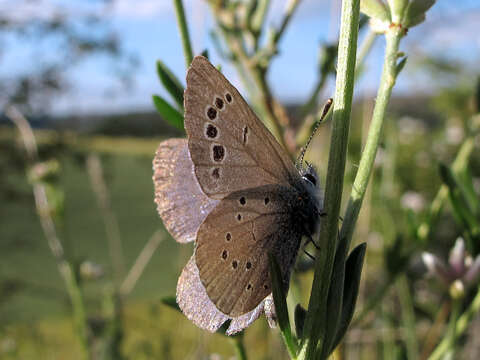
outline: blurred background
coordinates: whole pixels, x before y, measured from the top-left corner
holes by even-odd
[[[165,302],[175,294],[176,280],[192,252],[192,245],[177,245],[164,229],[153,204],[152,159],[160,140],[185,134],[156,112],[152,98],[153,93],[169,100],[169,91],[159,82],[157,59],[184,84],[185,63],[172,0],[0,0],[0,359],[82,359],[82,344],[88,343],[91,358],[134,359],[228,359],[235,356],[227,337],[203,332]],[[368,247],[357,310],[360,317],[345,338],[343,357],[351,359],[426,357],[444,332],[443,324],[434,327],[448,293],[435,279],[425,279],[425,268],[421,263],[422,250],[445,258],[459,236],[463,236],[472,257],[480,252],[480,245],[444,195],[441,211],[433,207],[445,180],[439,175],[439,163],[450,167],[460,155],[471,198],[479,197],[480,187],[480,160],[477,131],[480,96],[480,36],[480,6],[476,0],[442,0],[432,7],[425,22],[411,30],[400,45],[408,60],[395,86],[376,171],[357,225],[354,243],[367,241]],[[312,110],[334,94],[334,67],[322,68],[338,38],[341,1],[335,0],[300,0],[270,62],[267,80],[274,96],[292,119],[291,132],[298,134]],[[358,39],[366,54],[357,72],[345,193],[347,198],[368,126],[381,73],[385,43],[382,37],[375,38],[365,22]],[[251,102],[255,103],[220,38],[215,1],[192,0],[184,3],[195,55],[207,50],[211,63],[220,64],[225,75]],[[278,332],[270,330],[263,318],[245,332],[245,345],[252,360],[288,358]],[[307,156],[325,178],[330,123],[323,124]],[[312,276],[307,259],[300,257],[291,296],[306,306]],[[264,22],[266,28],[280,26],[287,1],[273,0]],[[461,358],[476,359],[480,356],[480,340],[465,334]],[[36,139],[38,150],[25,151],[25,139]],[[418,340],[416,345],[407,336],[412,324]],[[423,226],[430,228],[424,240],[418,233]],[[480,322],[472,320],[470,332],[480,329]],[[83,325],[88,336],[77,335]],[[12,121],[24,130],[21,137]],[[34,130],[29,136],[25,119]],[[377,296],[370,304],[368,294]],[[264,33],[258,40],[268,41]]]

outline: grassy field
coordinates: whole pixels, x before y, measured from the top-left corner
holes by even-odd
[[[119,225],[123,249],[125,268],[129,269],[152,234],[160,228],[164,238],[123,307],[122,321],[125,329],[122,349],[125,355],[135,359],[160,358],[164,359],[193,358],[205,353],[215,353],[227,356],[232,355],[232,349],[228,339],[220,335],[209,335],[194,327],[183,315],[161,303],[160,298],[174,294],[178,275],[192,252],[192,245],[177,245],[164,229],[153,203],[152,158],[160,139],[141,140],[132,138],[82,137],[61,136],[68,144],[57,155],[61,165],[58,187],[63,189],[65,196],[65,210],[60,236],[68,256],[80,263],[85,260],[101,265],[106,273],[102,279],[83,283],[89,315],[93,318],[102,311],[105,291],[110,291],[113,277],[104,223],[86,169],[84,156],[88,151],[100,154],[113,210]],[[79,352],[78,340],[74,334],[70,303],[53,256],[47,244],[34,208],[34,200],[23,170],[21,165],[3,177],[4,189],[15,190],[11,197],[4,194],[0,206],[0,282],[0,359],[76,359]],[[256,322],[245,341],[254,345],[252,353],[253,358],[269,358],[283,350],[278,334],[268,331],[264,320]],[[0,132],[0,147],[21,152],[21,148],[14,145],[14,132],[3,127]],[[44,150],[59,140],[55,133],[41,131],[36,133]],[[8,161],[1,157],[2,164],[8,166]]]

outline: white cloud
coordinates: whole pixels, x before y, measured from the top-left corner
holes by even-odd
[[[167,14],[169,13],[173,15],[173,7],[171,1],[163,0],[115,0],[111,8],[113,14],[121,17],[136,18],[146,18],[157,17],[160,15]]]

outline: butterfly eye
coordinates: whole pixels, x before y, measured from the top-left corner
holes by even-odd
[[[317,181],[315,177],[312,174],[308,173],[307,173],[302,176],[302,177],[304,180],[309,182],[315,186],[316,186]]]

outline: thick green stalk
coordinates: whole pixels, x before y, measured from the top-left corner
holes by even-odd
[[[353,96],[354,78],[359,15],[359,0],[343,0],[342,10],[337,71],[336,87],[334,103],[331,148],[329,156],[325,195],[325,208],[326,218],[321,227],[319,244],[322,244],[322,250],[317,253],[314,276],[307,315],[305,320],[304,337],[299,359],[315,359],[318,343],[320,352],[325,340],[327,312],[327,301],[337,242],[338,228],[338,222],[343,186],[352,100]]]
[[[404,30],[400,27],[392,26],[386,33],[386,48],[385,59],[379,89],[377,95],[375,107],[366,142],[352,189],[348,205],[342,226],[340,237],[350,244],[353,233],[367,187],[373,168],[375,158],[380,143],[385,114],[397,76],[397,63],[399,44],[400,40],[404,34]],[[346,249],[350,248],[347,245]]]
[[[182,0],[173,0],[177,19],[179,29],[183,48],[186,65],[186,69],[189,67],[193,59],[193,53],[187,24],[183,5]]]

